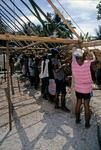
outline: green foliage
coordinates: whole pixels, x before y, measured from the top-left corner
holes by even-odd
[[[37,35],[41,36],[45,35],[43,36],[55,36],[56,34],[56,37],[69,38],[67,37],[72,38],[73,38],[73,35],[71,31],[67,28],[61,20],[61,18],[56,14],[54,14],[54,15],[48,12],[47,13],[46,15],[44,12],[37,4],[34,0],[29,0],[30,3],[34,11],[33,15],[37,18],[41,25],[41,29],[40,29],[36,27],[35,32],[38,32]],[[26,30],[26,27],[24,27],[25,32],[28,34],[30,34],[29,30],[28,33]],[[72,25],[71,21],[68,22]],[[45,20],[44,20],[42,16],[44,16]],[[34,26],[33,29],[35,28]],[[28,28],[27,29],[28,31]]]
[[[0,19],[0,34],[3,34],[8,32],[9,30],[9,28],[3,23],[1,17]],[[2,40],[0,42],[1,45],[6,46],[6,42]]]
[[[99,26],[97,30],[96,28],[96,38],[97,40],[101,40],[101,26]]]
[[[53,15],[53,17],[52,17],[52,13],[51,15],[50,19],[51,17],[51,22],[50,23],[46,21],[47,30],[50,36],[54,35],[54,32],[56,32],[56,36],[58,37],[65,38],[69,38],[67,37],[72,38],[73,38],[73,34],[72,33],[62,21],[60,17],[56,14]],[[70,25],[74,28],[71,21],[69,20],[67,20]]]
[[[90,41],[91,39],[91,35],[90,37],[89,32],[88,32],[84,35],[83,36],[81,32],[80,37],[80,39],[83,41]]]
[[[0,21],[0,34],[2,34],[8,31],[7,28],[7,27],[2,21],[1,19]]]
[[[68,38],[68,37],[72,39],[73,38],[73,34],[72,33],[63,22],[62,22],[60,17],[56,14],[47,13],[47,16],[50,21],[50,22],[46,20],[43,20],[43,24],[40,24],[36,25],[36,27],[32,25],[30,27],[30,23],[27,23],[23,25],[23,30],[27,35],[31,35],[46,36],[53,36],[54,34],[55,33],[56,33],[56,37],[67,38]],[[69,20],[67,20],[70,25],[74,28],[71,21]]]
[[[61,18],[56,14],[55,13],[53,20],[55,23],[60,23],[61,22]]]
[[[97,8],[98,12],[97,13],[97,19],[100,20],[101,18],[101,1],[100,1],[96,8]]]

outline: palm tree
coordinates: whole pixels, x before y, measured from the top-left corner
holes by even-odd
[[[69,28],[66,27],[68,26],[65,26],[63,22],[62,22],[60,17],[56,14],[54,14],[53,18],[51,13],[49,13],[45,14],[42,10],[37,4],[34,0],[29,0],[30,3],[33,8],[34,12],[33,16],[34,15],[40,22],[42,27],[41,33],[39,34],[46,36],[50,36],[54,35],[54,32],[56,32],[58,37],[66,38],[70,37],[68,38],[73,38],[73,35]],[[40,14],[42,14],[45,18],[45,20],[43,20]],[[71,21],[66,20],[71,24],[69,25],[72,25]]]
[[[99,3],[96,8],[97,8],[97,19],[100,20],[101,18],[101,1],[99,1]]]
[[[49,33],[50,36],[54,35],[54,31],[55,32],[57,37],[65,38],[69,38],[67,37],[72,38],[73,38],[73,34],[72,33],[63,22],[62,22],[60,17],[56,14],[53,15],[53,16],[52,18],[52,13],[51,15],[50,13],[51,17],[50,16],[51,20],[50,18],[51,22],[47,22],[46,20],[47,29]],[[72,27],[74,28],[71,21],[69,20],[67,20]]]
[[[81,32],[80,37],[80,39],[83,41],[89,41],[93,38],[89,35],[89,32],[88,32],[84,35],[83,36]]]
[[[3,22],[1,16],[0,18],[0,34],[5,34],[3,33],[11,32],[10,28]],[[6,42],[3,40],[0,41],[1,45],[6,46]]]
[[[1,17],[0,18],[0,33],[2,34],[8,31],[8,27],[3,23]]]
[[[101,40],[101,26],[99,25],[97,30],[96,28],[96,37],[94,37],[98,40]]]

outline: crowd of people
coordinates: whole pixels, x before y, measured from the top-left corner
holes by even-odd
[[[56,109],[60,108],[68,112],[70,112],[70,111],[65,105],[66,98],[65,100],[66,92],[66,86],[70,86],[70,82],[67,77],[70,76],[71,76],[71,72],[70,65],[72,65],[68,62],[66,62],[67,60],[63,54],[61,56],[61,52],[58,49],[54,48],[55,49],[51,49],[51,51],[42,55],[41,57],[33,55],[25,56],[27,55],[20,55],[18,58],[16,63],[15,64],[16,67],[19,62],[22,69],[22,73],[24,77],[28,77],[28,78],[30,82],[30,86],[34,87],[37,90],[40,86],[41,88],[41,97],[45,99],[46,100],[50,100],[50,101],[55,103],[55,107]],[[61,99],[61,108],[59,105],[59,99]]]
[[[20,65],[22,69],[23,76],[28,77],[28,78],[30,82],[30,86],[35,88],[36,90],[41,87],[41,97],[46,100],[48,100],[52,102],[54,102],[55,108],[56,109],[61,109],[64,111],[69,112],[72,110],[69,110],[66,104],[66,94],[68,94],[67,89],[66,91],[67,86],[72,92],[71,86],[72,81],[73,82],[76,98],[75,115],[76,119],[76,123],[79,124],[81,121],[80,115],[81,109],[81,105],[84,104],[85,112],[85,127],[88,128],[90,127],[91,110],[90,109],[90,101],[92,94],[92,86],[93,80],[92,82],[91,68],[91,64],[95,61],[95,57],[93,53],[86,50],[86,51],[77,48],[73,48],[72,56],[71,60],[66,58],[65,53],[61,53],[58,48],[52,48],[50,52],[43,54],[41,57],[33,55],[25,56],[27,55],[21,55],[19,56],[15,65],[20,64]]]

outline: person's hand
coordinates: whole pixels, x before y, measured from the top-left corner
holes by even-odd
[[[72,54],[76,51],[76,47],[73,47],[72,50]]]
[[[63,64],[62,67],[65,67],[66,65],[67,64]]]

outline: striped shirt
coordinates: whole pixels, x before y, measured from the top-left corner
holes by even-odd
[[[78,64],[76,60],[75,59],[72,63],[72,73],[74,80],[74,87],[75,91],[79,92],[80,93],[90,93],[92,90],[92,79],[91,75],[90,66],[92,61],[90,60],[85,60],[83,64],[81,65]]]

